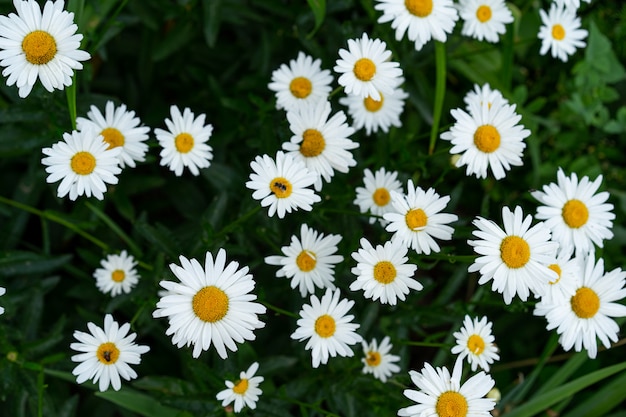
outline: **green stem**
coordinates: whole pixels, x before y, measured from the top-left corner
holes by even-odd
[[[76,119],[77,115],[76,96],[76,73],[72,77],[72,84],[65,89],[66,93],[67,102],[70,119],[72,130],[76,130]]]
[[[399,342],[401,344],[410,346],[429,347],[446,348],[451,346],[452,345],[444,343],[428,342],[419,342],[404,340]]]
[[[298,405],[307,408],[311,409],[329,417],[339,417],[339,415],[323,409],[316,405],[303,402],[296,400],[296,399],[284,396],[285,397],[279,397],[284,400]]]
[[[343,91],[343,87],[340,86],[336,88],[329,94],[328,99],[329,97],[329,99],[333,97],[333,96],[337,94],[341,91]]]
[[[439,134],[439,128],[445,95],[446,67],[446,54],[445,45],[443,42],[435,41],[436,80],[434,105],[433,112],[433,122],[430,136],[429,155],[433,155],[436,140]]]
[[[502,80],[503,90],[508,93],[511,89],[512,79],[512,74],[514,54],[513,48],[514,44],[514,36],[513,25],[509,25],[508,29],[502,40],[503,47],[502,60],[502,73],[501,78]]]
[[[216,236],[221,236],[226,234],[237,228],[241,224],[248,220],[251,217],[263,208],[258,203],[255,207],[245,214],[239,217],[234,221],[227,225],[218,232]]]
[[[101,210],[92,204],[86,201],[85,205],[100,219],[116,234],[127,244],[131,251],[137,255],[141,255],[141,251],[139,247],[132,240],[114,221]]]
[[[43,401],[45,385],[44,384],[44,372],[43,368],[39,371],[37,379],[38,395],[38,417],[43,417]]]
[[[265,301],[261,301],[261,303],[269,309],[275,311],[276,313],[285,315],[294,318],[299,318],[299,315],[298,315],[294,313],[275,306]]]

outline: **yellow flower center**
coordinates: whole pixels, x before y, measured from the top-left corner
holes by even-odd
[[[310,95],[312,91],[312,84],[310,80],[304,77],[295,77],[291,82],[289,88],[293,96],[300,99],[303,99]]]
[[[374,270],[373,275],[375,280],[383,284],[388,284],[394,281],[397,275],[396,269],[392,263],[388,261],[380,261],[374,266]]]
[[[570,301],[572,309],[577,316],[584,319],[592,318],[598,311],[600,307],[600,300],[596,292],[590,288],[586,287],[580,287]]]
[[[422,228],[427,225],[428,217],[422,209],[411,209],[405,216],[405,220],[407,225],[410,230],[416,231]]]
[[[125,277],[125,273],[123,270],[117,269],[118,270],[114,270],[111,275],[111,279],[115,282],[120,282],[124,281]]]
[[[353,70],[356,78],[362,81],[370,81],[374,76],[376,72],[376,66],[373,61],[367,58],[360,58],[355,64]]]
[[[118,359],[120,354],[119,350],[115,344],[111,342],[101,343],[98,349],[96,355],[100,362],[106,365],[111,365],[115,363]]]
[[[315,255],[313,252],[306,250],[302,250],[296,259],[296,263],[299,269],[304,272],[308,272],[314,269],[316,265],[316,260]]]
[[[241,395],[245,394],[249,386],[248,379],[244,378],[244,379],[239,380],[232,389],[234,393]]]
[[[504,263],[510,268],[514,269],[523,267],[530,259],[530,247],[526,241],[518,236],[506,236],[503,240],[500,246],[501,258]]]
[[[405,6],[408,11],[413,15],[423,18],[431,14],[433,7],[433,0],[405,0]]]
[[[559,282],[561,278],[562,271],[559,265],[557,264],[552,264],[548,266],[548,268],[556,272],[558,276],[556,280],[554,281],[550,281],[549,284],[553,285]]]
[[[391,197],[389,191],[385,188],[379,188],[377,189],[376,189],[372,196],[373,200],[376,205],[381,207],[386,206],[389,202]]]
[[[368,112],[376,112],[380,110],[382,108],[384,99],[382,94],[379,93],[382,99],[378,100],[374,100],[369,96],[364,99],[364,106]]]
[[[229,307],[229,299],[225,292],[215,286],[207,286],[199,290],[194,296],[192,300],[192,307],[195,314],[199,319],[205,322],[214,323],[221,320],[227,314]]]
[[[125,142],[125,138],[123,134],[117,129],[112,127],[108,127],[103,130],[100,134],[102,135],[105,142],[109,144],[108,150],[116,147],[123,146]]]
[[[269,187],[272,193],[278,198],[286,198],[290,196],[292,192],[292,184],[288,180],[283,177],[276,177],[270,181]]]
[[[572,228],[579,228],[586,224],[589,216],[589,212],[587,207],[581,200],[573,199],[566,202],[562,210],[562,215],[563,219],[568,226]]]
[[[476,16],[478,20],[482,23],[484,23],[490,20],[492,16],[492,11],[490,7],[486,5],[482,5],[477,9],[476,14]]]
[[[556,40],[562,40],[565,38],[566,32],[564,28],[561,24],[554,24],[552,28],[552,37]]]
[[[314,327],[315,331],[320,337],[325,338],[331,337],[335,332],[336,327],[335,320],[330,316],[326,314],[319,316],[315,322]]]
[[[193,149],[194,145],[194,141],[193,136],[187,133],[179,133],[175,138],[175,146],[178,152],[183,153],[187,153]]]
[[[300,152],[303,156],[308,157],[313,157],[317,156],[321,154],[325,148],[325,141],[323,135],[318,130],[314,129],[306,129],[303,133],[303,140],[300,147]]]
[[[468,406],[466,398],[458,392],[452,391],[446,391],[438,397],[435,407],[438,417],[466,417],[468,410]]]
[[[494,126],[490,125],[483,125],[478,127],[474,134],[474,143],[477,148],[481,151],[485,153],[491,153],[498,149],[500,145],[501,137],[498,131]]]
[[[71,159],[70,163],[72,170],[76,173],[80,175],[87,175],[92,173],[96,166],[96,160],[94,156],[90,153],[86,151],[82,151],[76,153]]]
[[[476,334],[472,334],[469,338],[467,342],[467,346],[470,351],[476,355],[480,355],[483,352],[485,347],[485,343],[482,337]]]
[[[375,351],[369,351],[366,356],[365,359],[368,366],[375,367],[381,364],[381,358],[382,360],[380,353]]]
[[[25,36],[22,42],[22,48],[25,54],[25,57],[27,61],[34,65],[44,65],[51,61],[56,56],[57,51],[55,38],[47,32],[40,30],[36,30],[31,32]]]

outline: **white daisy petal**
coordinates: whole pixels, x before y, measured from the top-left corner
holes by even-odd
[[[241,371],[239,378],[236,382],[228,381],[224,381],[227,388],[216,395],[216,399],[222,401],[222,406],[225,407],[234,402],[234,412],[239,413],[243,408],[244,404],[248,407],[252,409],[256,408],[256,404],[262,392],[258,385],[264,381],[264,377],[259,376],[255,376],[259,366],[258,362],[254,362],[245,372]]]
[[[581,23],[580,18],[576,16],[576,9],[563,5],[569,0],[557,0],[551,4],[549,11],[540,10],[540,14],[542,23],[537,37],[542,40],[542,45],[539,54],[544,55],[550,50],[552,58],[557,58],[564,62],[567,61],[570,55],[574,54],[577,48],[584,48],[586,44],[585,40],[588,34],[587,30],[581,28]]]
[[[128,255],[124,249],[119,255],[108,255],[107,258],[101,261],[102,268],[97,268],[93,275],[96,280],[96,285],[101,292],[106,293],[110,293],[113,298],[122,293],[129,293],[137,284],[139,276],[135,268],[137,264],[132,255]]]

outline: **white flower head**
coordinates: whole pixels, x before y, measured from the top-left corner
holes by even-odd
[[[362,372],[366,374],[372,374],[378,379],[385,383],[389,377],[400,371],[400,367],[395,363],[401,360],[399,356],[390,354],[392,347],[389,336],[385,336],[379,346],[376,339],[374,339],[368,344],[364,341],[361,342],[364,356],[361,360],[364,366]]]
[[[479,40],[480,41],[484,40],[496,44],[499,40],[499,36],[505,33],[506,29],[505,25],[513,22],[513,15],[506,5],[504,0],[460,0],[459,6],[459,12],[460,16],[464,21],[463,27],[461,32],[464,36],[468,36]]]
[[[571,258],[571,254],[559,249],[558,253],[548,265],[548,268],[557,273],[557,278],[545,285],[535,291],[535,295],[540,297],[542,301],[547,302],[558,297],[569,297],[573,296],[576,290],[577,281],[577,277],[581,275],[580,267],[582,264],[581,260],[576,257]],[[554,241],[554,234],[552,238]]]
[[[96,280],[96,285],[101,292],[105,293],[110,293],[113,297],[123,293],[129,293],[137,284],[139,276],[135,268],[137,264],[133,256],[128,254],[124,249],[119,255],[115,254],[108,255],[107,258],[101,261],[102,268],[97,268],[93,275]]]
[[[234,412],[238,413],[246,406],[251,409],[255,409],[262,391],[259,387],[259,384],[264,381],[264,377],[255,375],[259,367],[258,362],[255,362],[245,371],[240,372],[239,380],[234,382],[226,380],[225,384],[228,388],[216,394],[216,399],[222,401],[222,406],[225,407],[234,402]]]
[[[563,6],[567,8],[576,9],[580,8],[580,0],[554,0],[554,3],[558,6]],[[591,0],[590,0],[582,0],[590,4]]]
[[[452,333],[456,340],[456,344],[451,351],[454,354],[459,354],[459,358],[467,358],[473,372],[479,367],[489,373],[490,364],[499,359],[498,350],[494,342],[496,340],[492,334],[492,323],[485,317],[472,319],[469,315],[465,315],[463,325],[459,331]]]
[[[476,108],[481,108],[484,102],[488,103],[487,104],[490,108],[493,102],[498,101],[504,104],[508,104],[508,100],[504,98],[501,92],[496,89],[492,89],[488,83],[481,86],[474,84],[474,90],[469,91],[465,96],[464,101],[468,112],[471,107]]]
[[[4,287],[0,287],[0,296],[4,295],[6,293],[6,289]],[[0,306],[0,315],[4,314],[5,309],[3,308],[5,307]]]
[[[542,23],[537,37],[542,40],[542,45],[539,54],[544,55],[550,50],[552,58],[557,58],[566,63],[569,57],[574,54],[577,48],[582,48],[586,46],[585,40],[588,35],[588,31],[580,28],[581,24],[580,18],[576,16],[576,9],[565,7],[556,4],[559,2],[553,2],[547,14],[544,10],[539,10]]]
[[[384,226],[388,223],[382,216],[386,213],[395,211],[391,199],[391,192],[402,193],[402,184],[397,179],[398,173],[394,171],[387,172],[383,166],[373,174],[368,168],[364,169],[364,187],[356,187],[356,193],[357,195],[354,204],[358,205],[361,212],[365,214],[370,213],[381,218],[369,217],[369,223],[372,224],[377,220]]]

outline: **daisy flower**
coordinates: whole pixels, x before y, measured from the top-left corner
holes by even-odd
[[[234,401],[234,412],[238,413],[246,406],[251,409],[255,409],[257,402],[262,391],[258,386],[265,378],[261,376],[255,376],[259,366],[258,362],[254,362],[245,372],[240,372],[239,380],[235,382],[229,381],[225,382],[227,389],[221,391],[216,395],[216,399],[222,401],[222,406],[225,407]]]
[[[368,223],[373,224],[377,219],[384,226],[388,223],[382,217],[386,213],[393,212],[394,210],[391,200],[391,192],[402,193],[402,184],[397,179],[398,173],[395,171],[387,172],[383,166],[373,174],[368,168],[364,169],[364,178],[363,180],[365,187],[356,187],[356,193],[357,195],[354,204],[358,205],[361,212],[365,214],[370,213],[377,216],[381,216],[380,218],[370,217]]]
[[[57,190],[57,196],[61,198],[69,194],[70,200],[75,201],[79,195],[93,196],[100,200],[104,199],[104,194],[107,190],[106,184],[118,184],[117,176],[122,171],[118,164],[118,159],[121,148],[108,149],[108,145],[103,140],[102,136],[90,127],[79,132],[64,133],[62,141],[53,144],[51,148],[43,148],[42,153],[47,156],[41,159],[42,164],[46,166],[45,171],[49,174],[45,181],[52,183],[61,180]]]
[[[389,377],[400,371],[400,367],[395,362],[399,361],[400,357],[389,353],[393,347],[390,343],[390,338],[386,335],[379,346],[376,339],[374,339],[368,344],[364,341],[361,342],[364,356],[361,360],[364,365],[362,372],[365,374],[372,374],[378,379],[385,383]]]
[[[540,51],[540,55],[545,55],[549,49],[553,58],[559,58],[562,62],[567,62],[569,56],[574,54],[577,48],[581,48],[586,46],[585,40],[588,34],[587,30],[581,28],[581,23],[580,18],[576,16],[576,9],[565,7],[552,3],[548,13],[543,10],[539,10],[542,22],[537,38],[542,39],[542,45]]]
[[[492,323],[487,320],[487,317],[482,317],[480,320],[476,318],[472,319],[469,315],[465,315],[463,325],[459,332],[454,332],[453,335],[456,340],[456,344],[451,351],[454,354],[459,354],[459,358],[467,358],[472,370],[475,371],[479,367],[489,373],[490,364],[499,359],[498,350],[494,342],[494,337],[492,334]]]
[[[282,266],[277,273],[277,277],[286,277],[291,279],[291,289],[298,287],[302,298],[315,292],[315,287],[334,289],[334,265],[343,261],[343,256],[337,254],[337,245],[343,238],[339,235],[325,235],[314,230],[303,224],[300,230],[300,239],[295,236],[291,236],[291,245],[282,247],[281,250],[284,256],[270,256],[265,258],[266,264]]]
[[[558,6],[563,6],[567,8],[579,9],[580,5],[580,0],[554,0],[555,4]],[[582,0],[588,3],[592,2],[590,0]]]
[[[261,207],[268,207],[268,216],[272,217],[276,212],[279,218],[283,218],[286,213],[290,213],[294,210],[301,209],[308,211],[312,211],[312,204],[321,201],[321,198],[308,188],[318,180],[318,175],[314,172],[309,171],[304,163],[296,160],[289,155],[285,155],[282,151],[278,151],[275,160],[268,155],[258,156],[250,164],[253,171],[250,175],[250,181],[246,182],[246,187],[253,190],[252,197],[257,200],[261,200]]]
[[[315,369],[321,364],[326,364],[330,356],[352,357],[354,353],[349,346],[361,342],[363,338],[355,332],[361,325],[351,322],[354,316],[346,314],[355,302],[345,299],[340,299],[340,289],[332,290],[328,288],[320,300],[315,295],[311,295],[309,304],[305,304],[299,313],[300,317],[297,322],[298,328],[292,333],[291,338],[299,341],[308,340],[305,346],[305,350],[312,350],[312,365]]]
[[[557,278],[538,289],[535,295],[541,297],[541,301],[549,301],[558,297],[564,297],[569,298],[574,295],[576,288],[577,276],[581,275],[580,269],[581,261],[576,257],[571,258],[571,255],[563,251],[560,248],[555,258],[548,264],[548,268],[557,273]],[[554,235],[551,237],[554,239]]]
[[[306,104],[298,111],[287,111],[287,118],[293,135],[289,142],[282,143],[282,147],[288,155],[305,164],[309,171],[320,174],[314,185],[316,190],[321,191],[323,178],[327,183],[331,181],[335,170],[346,174],[351,166],[355,166],[356,162],[350,150],[356,148],[360,145],[348,138],[355,130],[346,123],[346,117],[343,111],[336,112],[329,120],[331,109],[330,101],[323,100],[316,103]]]
[[[513,16],[503,0],[460,0],[459,6],[459,13],[464,22],[462,30],[462,35],[471,37],[482,41],[483,39],[489,42],[496,43],[499,41],[499,36],[506,32],[506,24],[513,22]]]
[[[4,295],[6,293],[6,289],[4,287],[0,287],[0,296]],[[5,307],[0,306],[0,315],[4,314],[5,309],[3,308]]]
[[[494,101],[498,100],[504,104],[508,104],[508,100],[503,97],[501,92],[496,89],[492,89],[488,83],[485,83],[482,87],[477,84],[474,84],[474,90],[470,91],[465,95],[464,100],[467,106],[468,112],[471,106],[472,108],[472,103],[477,103],[474,105],[480,108],[484,102],[488,103],[489,109]]]
[[[135,116],[135,111],[127,111],[126,105],[122,104],[115,109],[113,101],[107,101],[104,116],[97,107],[91,105],[91,109],[87,114],[87,118],[79,117],[76,119],[77,129],[82,130],[88,125],[92,125],[94,129],[100,134],[108,145],[108,149],[118,147],[122,150],[119,155],[119,162],[121,169],[126,166],[135,167],[135,161],[141,162],[145,160],[145,155],[148,150],[148,146],[145,142],[148,138],[149,127],[145,126],[140,126],[140,119]]]
[[[276,70],[272,74],[272,82],[268,84],[269,89],[275,92],[276,98],[276,108],[290,111],[299,110],[304,103],[322,101],[327,100],[328,96],[331,91],[331,85],[333,78],[329,70],[321,70],[321,59],[312,60],[314,59],[300,51],[297,58],[298,59],[289,61],[289,66],[283,64]]]
[[[7,78],[7,86],[17,85],[19,97],[25,98],[29,95],[38,78],[46,90],[52,92],[55,88],[60,90],[72,84],[73,70],[83,69],[83,65],[79,61],[90,60],[90,55],[86,52],[78,49],[83,36],[75,33],[79,27],[73,22],[74,14],[63,10],[63,0],[47,1],[42,11],[38,3],[34,0],[23,1],[13,0],[17,15],[12,13],[8,16],[0,16],[0,66],[5,67],[1,74]]]
[[[139,276],[135,268],[137,263],[132,255],[128,255],[124,249],[119,255],[114,254],[108,255],[106,259],[101,261],[102,268],[97,268],[93,275],[96,280],[96,285],[101,292],[106,293],[110,293],[112,297],[122,293],[128,293],[134,288],[138,281]]]
[[[492,102],[470,102],[468,113],[461,109],[454,109],[450,112],[456,121],[450,130],[441,134],[441,139],[450,140],[453,146],[450,150],[450,154],[462,154],[456,163],[457,168],[466,165],[466,175],[474,174],[479,178],[487,178],[487,168],[490,167],[496,179],[504,178],[511,166],[519,166],[523,164],[521,157],[526,146],[524,139],[530,135],[530,131],[518,124],[522,117],[515,112],[516,106],[507,104],[497,99]]]
[[[502,293],[506,304],[510,304],[514,296],[518,295],[522,301],[526,301],[531,291],[535,292],[548,282],[557,280],[556,272],[546,267],[553,259],[556,254],[558,244],[550,240],[550,230],[541,222],[531,227],[532,215],[524,217],[521,207],[517,206],[512,213],[506,205],[502,210],[504,231],[494,222],[479,216],[472,222],[477,229],[471,233],[481,240],[468,240],[468,244],[474,247],[474,251],[479,255],[473,263],[468,267],[469,272],[480,272],[479,284],[482,285],[493,279],[492,290]]]
[[[210,139],[213,129],[211,124],[205,125],[206,114],[201,114],[196,118],[189,108],[184,108],[182,115],[177,106],[172,105],[170,109],[172,119],[165,119],[168,130],[156,128],[154,132],[162,149],[160,153],[161,159],[160,166],[167,166],[178,176],[182,175],[183,168],[187,167],[193,175],[199,175],[199,169],[208,168],[213,157],[212,148],[206,142]]]
[[[577,255],[586,254],[594,249],[594,244],[603,248],[603,239],[612,239],[613,235],[611,229],[616,215],[612,212],[614,205],[608,202],[609,192],[597,192],[602,182],[603,175],[599,175],[592,183],[586,175],[579,181],[575,172],[568,178],[560,167],[557,172],[557,184],[553,183],[543,186],[543,191],[532,191],[531,195],[544,205],[537,208],[536,219],[545,220],[546,227],[550,228],[554,240],[560,243],[560,250],[569,255],[575,251]]]
[[[571,296],[554,297],[550,300],[541,300],[536,306],[534,315],[545,316],[548,322],[547,329],[551,330],[555,329],[560,336],[559,341],[564,350],[568,351],[573,347],[578,353],[584,348],[592,360],[597,354],[597,338],[606,348],[610,348],[612,342],[618,342],[619,325],[611,317],[626,317],[626,306],[616,301],[626,297],[626,273],[619,268],[607,273],[604,272],[604,262],[600,258],[596,264],[592,251],[581,263],[581,274],[576,276],[576,286],[575,293]]]
[[[419,254],[423,253],[427,255],[432,251],[439,252],[440,248],[434,239],[450,240],[454,229],[446,224],[457,221],[458,216],[446,213],[440,213],[450,200],[449,196],[440,197],[432,187],[425,191],[419,186],[414,186],[412,180],[408,180],[407,187],[408,194],[404,195],[393,191],[391,193],[392,201],[395,211],[383,214],[383,218],[390,223],[386,227],[387,231],[395,233],[391,239],[399,239],[408,247],[413,249]]]
[[[395,305],[397,298],[403,301],[411,289],[418,291],[424,287],[412,277],[417,269],[416,265],[406,263],[408,259],[407,255],[408,249],[402,241],[398,240],[389,241],[382,245],[377,245],[375,249],[367,239],[361,238],[360,242],[361,248],[350,255],[358,263],[351,271],[357,278],[350,286],[350,291],[364,290],[364,297],[369,298],[375,301],[379,299],[381,303]]]
[[[237,351],[237,343],[255,339],[254,330],[266,326],[258,318],[259,314],[267,312],[264,306],[253,301],[258,297],[251,293],[255,284],[247,266],[238,270],[239,262],[233,261],[226,265],[226,252],[221,248],[214,260],[212,253],[207,252],[204,267],[195,259],[189,260],[183,256],[179,258],[182,266],[170,263],[170,268],[180,283],[171,281],[161,281],[160,285],[171,293],[160,299],[153,314],[154,318],[167,317],[169,324],[166,335],[172,335],[172,343],[178,347],[194,345],[192,357],[197,358],[203,350],[208,350],[213,343],[222,360],[228,356],[226,348],[232,351]]]
[[[348,39],[348,50],[340,49],[339,54],[340,58],[336,62],[334,71],[341,74],[337,82],[344,87],[345,94],[358,96],[364,99],[369,96],[374,100],[381,101],[381,94],[391,94],[399,84],[399,79],[402,75],[402,71],[399,67],[399,63],[390,61],[392,51],[386,50],[386,43],[378,39],[370,39],[364,32],[361,39]]]
[[[404,390],[404,395],[417,404],[398,410],[398,416],[408,417],[415,416],[448,417],[454,416],[491,417],[490,411],[494,409],[495,403],[494,399],[484,397],[496,383],[489,375],[481,371],[461,385],[462,369],[462,359],[458,358],[455,363],[452,376],[446,367],[434,368],[426,362],[421,372],[410,371],[411,380],[417,386],[418,390]]]
[[[107,314],[104,320],[104,330],[90,321],[87,325],[90,333],[74,331],[74,338],[80,343],[71,343],[70,348],[81,353],[71,356],[72,362],[80,362],[71,373],[77,377],[77,383],[81,384],[89,379],[93,380],[94,384],[99,382],[99,391],[106,391],[110,384],[116,391],[121,389],[121,382],[120,377],[128,381],[137,377],[137,373],[128,365],[138,365],[141,361],[141,355],[146,353],[151,349],[144,345],[137,345],[134,341],[137,335],[136,333],[130,333],[130,324],[126,323],[121,326],[115,321],[111,315]]]
[[[378,0],[375,9],[384,12],[378,20],[379,24],[391,21],[391,26],[395,31],[396,40],[400,41],[406,32],[409,40],[415,42],[415,48],[418,52],[431,38],[444,43],[447,38],[447,34],[451,34],[458,18],[458,14],[452,0]]]

